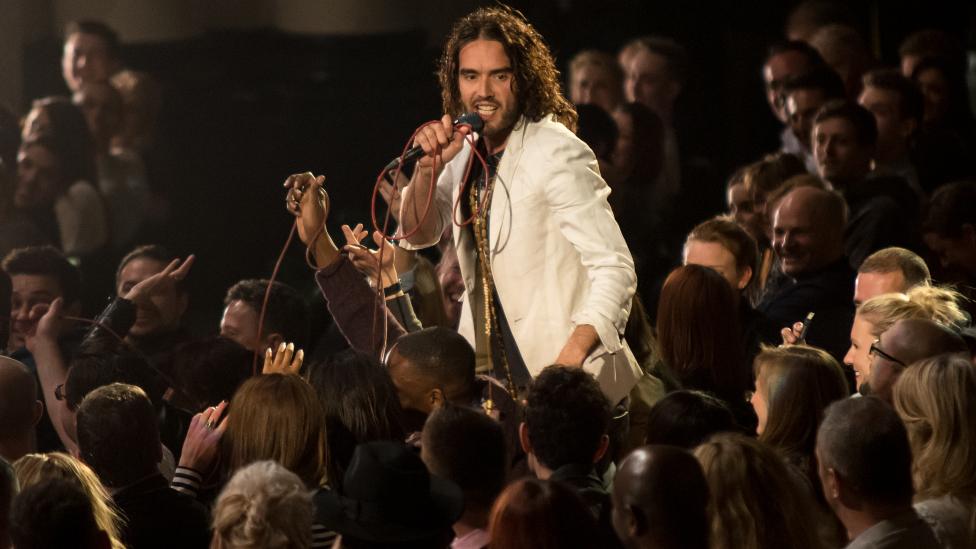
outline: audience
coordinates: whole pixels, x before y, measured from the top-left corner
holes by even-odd
[[[46,549],[58,547],[76,547],[80,549],[108,549],[112,547],[109,537],[96,521],[91,502],[80,487],[68,480],[55,478],[37,483],[22,490],[14,500],[10,514],[10,537],[16,549]]]
[[[238,343],[253,352],[262,353],[268,348],[275,349],[283,342],[290,342],[300,349],[305,348],[308,337],[308,311],[304,300],[298,291],[287,285],[279,282],[272,283],[268,292],[269,280],[246,279],[238,282],[229,289],[224,299],[224,310],[220,325],[220,334]],[[263,308],[266,291],[268,293],[267,306]],[[263,326],[261,316],[264,309]]]
[[[905,318],[897,321],[877,338],[870,348],[870,364],[867,390],[862,386],[861,390],[890,403],[892,398],[892,390],[900,375],[914,362],[946,353],[965,353],[969,350],[963,338],[954,331],[932,320],[917,318]]]
[[[964,356],[946,354],[916,363],[906,370],[895,385],[893,399],[895,409],[905,425],[913,454],[912,473],[916,490],[915,509],[931,526],[936,536],[947,548],[972,547],[976,542],[976,501],[976,463],[972,458],[976,445],[976,427],[971,420],[976,414],[976,367]]]
[[[928,267],[923,259],[912,251],[897,247],[888,247],[873,253],[860,264],[855,282],[854,299],[855,306],[859,306],[867,300],[880,295],[890,293],[907,293],[910,289],[920,286],[926,286],[931,284],[931,275]]]
[[[601,543],[595,533],[597,526],[580,497],[569,487],[559,482],[527,478],[515,481],[500,494],[494,505],[489,522],[491,546],[515,549],[583,549],[608,546]]]
[[[471,409],[448,404],[432,412],[424,426],[421,455],[431,474],[453,481],[462,490],[464,501],[464,512],[453,527],[456,536],[451,549],[480,549],[489,545],[488,520],[492,505],[505,486],[507,469],[507,456],[505,439],[501,427],[486,414]]]
[[[38,390],[35,378],[23,364],[11,358],[0,356],[0,457],[12,463],[36,449],[35,427],[44,414],[43,404],[37,397]]]
[[[160,438],[153,407],[145,392],[134,386],[116,383],[99,388],[87,395],[77,410],[78,457],[96,473],[104,486],[113,493],[113,499],[126,520],[122,532],[122,542],[129,548],[170,546],[206,548],[209,542],[208,523],[205,508],[190,497],[171,489],[157,467],[162,456]]]
[[[257,547],[272,549],[307,549],[311,547],[311,531],[314,509],[310,493],[301,479],[296,475],[274,461],[257,461],[238,470],[225,486],[216,502],[213,513],[213,539],[210,547],[217,549],[246,549]]]
[[[630,549],[707,549],[709,545],[708,515],[709,489],[700,465],[689,452],[669,446],[645,446],[635,450],[622,461],[615,478],[612,495],[613,505],[613,525],[624,546]]]
[[[113,549],[125,549],[119,537],[124,520],[109,493],[92,470],[82,462],[64,453],[55,452],[47,454],[28,454],[18,459],[13,465],[21,489],[49,480],[63,480],[81,489],[90,502],[97,526],[107,535]]]
[[[609,402],[596,379],[581,368],[533,359],[537,379],[506,379],[487,369],[458,329],[471,271],[452,249],[471,236],[466,228],[443,234],[439,252],[419,257],[370,227],[342,225],[344,245],[337,246],[326,226],[332,204],[321,177],[308,172],[288,177],[286,203],[325,306],[310,322],[311,280],[295,279],[296,255],[270,278],[241,280],[226,291],[219,331],[213,325],[218,287],[242,275],[217,269],[189,295],[186,277],[195,258],[178,259],[159,244],[187,243],[179,222],[145,246],[134,247],[158,227],[161,200],[149,188],[143,157],[157,182],[170,169],[153,136],[161,95],[151,76],[122,68],[131,53],[112,29],[97,21],[74,21],[65,29],[62,72],[72,97],[29,97],[23,123],[0,107],[0,312],[0,497],[0,547],[290,547],[409,548],[566,547],[697,548],[970,547],[976,545],[976,434],[974,430],[976,275],[976,126],[966,85],[967,51],[953,33],[928,29],[909,34],[899,49],[899,69],[874,62],[880,30],[856,18],[863,10],[824,0],[806,0],[790,11],[784,32],[761,61],[767,104],[780,125],[779,152],[756,158],[751,147],[688,139],[687,114],[716,126],[736,97],[708,107],[711,91],[698,84],[748,83],[748,73],[715,76],[728,59],[701,66],[699,45],[689,50],[664,36],[600,37],[571,43],[566,87],[577,109],[563,113],[597,159],[589,164],[613,189],[607,199],[629,247],[638,277],[627,326],[619,328],[642,371],[636,387]],[[379,189],[397,221],[404,177]],[[715,218],[724,189],[730,216]],[[356,203],[337,208],[344,221],[356,212]],[[520,61],[512,67],[520,86],[527,76]],[[114,299],[104,307],[114,266]],[[599,49],[624,44],[616,58]],[[505,303],[512,325],[524,321]]]
[[[714,436],[694,450],[694,454],[702,466],[710,495],[708,510],[710,518],[710,547],[728,549],[741,547],[758,548],[819,548],[823,545],[817,534],[816,524],[810,524],[815,517],[815,505],[812,494],[788,469],[782,459],[773,449],[743,435],[726,433]]]
[[[928,320],[950,329],[956,328],[967,319],[965,314],[959,307],[960,296],[950,290],[929,286],[919,286],[902,293],[888,293],[871,298],[858,306],[851,330],[851,346],[843,362],[853,368],[857,390],[865,394],[871,391],[871,385],[868,380],[872,378],[871,368],[881,335],[901,319],[919,319]]]
[[[816,451],[822,488],[828,502],[846,529],[850,540],[849,549],[896,547],[924,549],[941,547],[930,528],[911,506],[914,493],[912,482],[912,453],[905,427],[893,409],[878,398],[843,399],[828,407],[817,435]]]
[[[853,285],[855,276],[844,255],[843,229],[846,223],[844,200],[836,193],[809,187],[798,187],[786,194],[776,205],[773,216],[773,247],[784,278],[777,287],[767,288],[757,308],[775,325],[788,326],[807,318],[809,313],[815,313],[806,333],[805,342],[824,349],[839,360],[843,357],[848,345],[849,326],[853,317]]]

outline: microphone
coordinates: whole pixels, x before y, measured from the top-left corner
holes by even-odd
[[[419,145],[411,148],[401,157],[399,156],[390,161],[384,168],[384,173],[397,168],[400,165],[415,161],[425,154],[423,149]],[[469,112],[461,115],[453,121],[453,126],[468,125],[473,132],[481,132],[483,128],[484,123],[480,116],[474,112]]]

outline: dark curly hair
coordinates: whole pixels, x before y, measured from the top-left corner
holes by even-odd
[[[506,6],[495,6],[476,10],[459,20],[454,26],[447,40],[439,63],[438,76],[442,91],[443,110],[455,117],[465,112],[459,88],[459,52],[463,46],[478,39],[494,40],[501,43],[511,63],[514,76],[513,91],[518,99],[520,113],[533,121],[538,121],[550,114],[572,131],[576,131],[578,117],[574,107],[564,96],[561,89],[559,72],[547,45],[542,37],[520,12]]]
[[[554,470],[567,464],[592,465],[594,456],[601,443],[601,438],[607,434],[611,417],[610,403],[603,394],[595,378],[581,368],[553,365],[544,369],[533,382],[528,393],[524,419],[534,454],[543,465]]]

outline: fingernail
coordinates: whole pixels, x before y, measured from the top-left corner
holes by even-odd
[[[300,349],[297,354],[297,358],[301,361],[304,357],[304,351],[301,349]]]
[[[272,355],[272,351],[271,347],[268,347],[266,350],[266,351],[265,355],[269,357]]]
[[[279,345],[278,351],[280,352],[284,350],[285,350],[286,346],[286,344],[287,343],[283,342]]]
[[[292,343],[288,343],[287,346],[287,350],[290,351],[294,351],[294,344]]]

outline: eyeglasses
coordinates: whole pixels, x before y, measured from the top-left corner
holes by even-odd
[[[876,339],[871,345],[869,349],[869,355],[874,355],[878,356],[903,367],[907,367],[907,364],[885,352],[878,347],[879,339]]]

